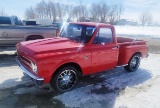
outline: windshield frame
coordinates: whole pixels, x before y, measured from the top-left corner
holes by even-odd
[[[62,37],[67,38],[75,42],[86,43],[88,43],[91,39],[92,38],[94,33],[96,29],[96,26],[89,26],[91,25],[87,26],[89,25],[74,24],[68,24],[66,25],[61,29],[60,34],[59,36]],[[81,27],[81,31],[79,32],[81,32],[80,36],[75,36],[69,35],[68,37],[66,33],[66,37],[64,34],[61,33],[63,33],[65,28],[69,29],[68,28],[69,26],[73,27],[71,26],[75,27],[73,26],[77,27],[75,26],[80,27]],[[90,35],[86,34],[88,33],[87,29],[90,28],[92,29],[92,33]]]

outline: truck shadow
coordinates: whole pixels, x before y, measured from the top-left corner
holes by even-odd
[[[112,70],[96,74],[89,76],[83,77],[77,86],[76,89],[67,93],[62,94],[58,96],[56,96],[52,99],[58,99],[62,101],[64,105],[70,106],[66,100],[70,100],[70,102],[72,102],[71,106],[74,107],[80,106],[83,107],[90,107],[97,108],[95,107],[106,108],[113,108],[115,104],[116,100],[119,95],[121,91],[125,90],[126,87],[132,87],[143,83],[151,78],[152,76],[150,72],[151,71],[146,70],[141,68],[135,72],[128,73],[122,68],[117,68]]]
[[[17,66],[16,59],[15,61],[16,54],[10,54],[12,55],[8,54],[0,54],[0,68],[3,67]]]
[[[58,93],[55,92],[48,89],[40,89],[35,86],[32,82],[25,83],[20,85],[13,88],[6,89],[0,90],[0,94],[5,94],[7,90],[8,91],[10,95],[0,97],[0,106],[7,105],[14,107],[40,107],[51,108],[56,107],[60,108],[69,107],[91,107],[95,108],[98,104],[98,107],[107,108],[113,108],[116,100],[119,95],[119,93],[125,89],[126,87],[130,87],[138,85],[143,83],[148,80],[152,77],[150,71],[141,68],[135,72],[129,73],[128,73],[122,68],[117,68],[112,70],[103,72],[88,76],[82,77],[76,87],[76,88],[71,91],[62,94]],[[13,83],[15,82],[19,82],[15,79],[11,79]],[[26,80],[28,80],[24,78],[22,78],[22,82]],[[93,97],[97,97],[98,98],[93,98]],[[5,80],[4,83],[6,82]]]
[[[16,66],[17,64],[15,60],[16,54],[16,49],[15,51],[16,48],[14,46],[10,47],[4,47],[0,46],[0,68],[3,67]]]

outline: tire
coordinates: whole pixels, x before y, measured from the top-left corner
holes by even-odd
[[[137,54],[133,55],[129,61],[128,65],[123,67],[125,68],[125,70],[129,72],[133,72],[137,70],[139,67],[141,59],[141,55],[140,54]]]
[[[58,73],[52,78],[50,82],[50,86],[56,91],[62,93],[70,90],[74,88],[78,80],[78,73],[77,69],[71,66],[67,66],[65,67],[64,67],[58,71]]]

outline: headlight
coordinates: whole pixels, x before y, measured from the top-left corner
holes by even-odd
[[[37,73],[37,65],[35,63],[31,62],[33,72]]]

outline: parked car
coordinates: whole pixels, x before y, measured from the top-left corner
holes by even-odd
[[[59,30],[60,30],[63,24],[63,23],[58,22],[54,22],[52,23],[53,27],[57,27],[58,29]]]
[[[0,16],[0,46],[6,46],[15,45],[20,42],[22,41],[26,41],[38,39],[51,38],[56,37],[57,35],[57,30],[58,32],[57,28],[53,27],[48,27],[32,26],[22,26],[22,23],[20,19],[15,16],[10,17],[8,16]]]
[[[65,92],[72,89],[76,84],[79,77],[114,68],[117,66],[123,66],[128,72],[132,72],[136,71],[139,67],[141,58],[144,58],[148,56],[147,51],[147,46],[145,41],[137,40],[133,40],[129,38],[121,38],[116,37],[115,28],[111,25],[101,23],[81,22],[72,22],[67,25],[63,29],[59,37],[52,38],[48,39],[38,40],[27,42],[22,42],[16,45],[18,55],[16,59],[20,67],[26,75],[27,74],[36,84],[40,85],[50,83],[51,87],[57,91],[61,92]]]

